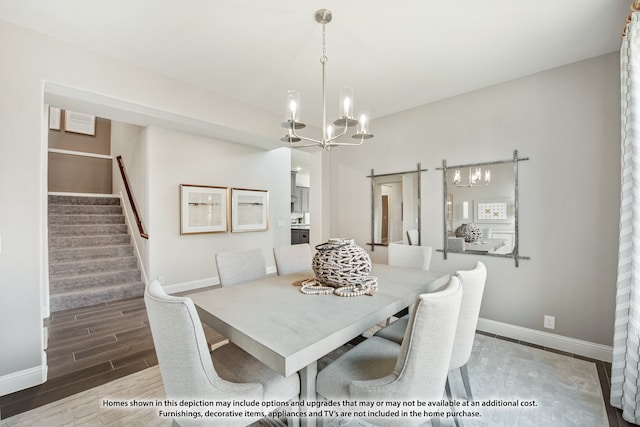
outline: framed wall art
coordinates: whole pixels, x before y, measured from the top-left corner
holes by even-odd
[[[228,231],[228,187],[180,184],[180,207],[180,235],[191,234],[215,233]]]
[[[266,231],[268,228],[268,212],[269,192],[266,190],[256,190],[231,188],[231,232],[261,231]]]
[[[475,223],[506,223],[512,221],[512,214],[510,214],[511,206],[514,204],[509,200],[477,200],[474,202],[475,206]]]
[[[88,135],[95,136],[95,116],[71,111],[65,110],[64,123],[64,131],[69,132],[83,134]]]
[[[60,130],[61,128],[61,112],[60,108],[53,107],[49,107],[49,129],[54,130]]]

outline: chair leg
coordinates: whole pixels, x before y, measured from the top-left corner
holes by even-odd
[[[453,400],[452,397],[452,393],[450,384],[447,375],[447,377],[445,385],[445,390],[447,398],[449,401]],[[454,420],[456,427],[463,427],[462,421],[457,417],[454,417]],[[451,411],[455,411],[455,407],[451,407]]]
[[[471,390],[467,366],[466,364],[460,367],[460,369],[462,379],[467,396],[467,400],[474,401],[473,396]]]
[[[287,426],[290,427],[300,427],[300,419],[297,417],[288,417],[287,420]]]
[[[448,400],[452,400],[452,394],[450,384],[447,376],[446,382],[445,385],[445,389],[446,395]]]

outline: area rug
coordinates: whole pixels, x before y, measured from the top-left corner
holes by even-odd
[[[496,426],[503,427],[550,426],[600,427],[609,425],[597,371],[594,363],[480,334],[476,334],[473,351],[468,366],[471,388],[476,405],[492,405],[488,406],[469,406],[459,372],[450,373],[453,400],[461,401],[456,410],[479,414],[461,418],[465,427]],[[368,427],[374,425],[356,418],[341,417],[332,419],[328,426],[335,427]],[[443,427],[455,426],[454,420],[446,417],[439,420]]]
[[[520,406],[458,406],[457,410],[472,410],[480,415],[462,419],[465,426],[519,426],[562,426],[599,427],[608,425],[602,393],[595,364],[590,362],[506,341],[477,334],[471,358],[468,365],[472,391],[477,402],[491,402],[496,405],[518,401]],[[155,410],[149,408],[124,409],[103,407],[103,400],[154,399],[165,399],[158,366],[145,370],[1,421],[2,427],[16,426],[67,425],[84,426],[139,425],[170,426],[171,420],[157,418]],[[370,426],[373,425],[356,418],[343,417],[330,420],[329,426],[338,427]],[[459,373],[452,373],[450,377],[454,400],[463,401],[465,396]],[[319,362],[320,369],[353,346],[356,342],[340,348]],[[281,425],[280,420],[264,420],[253,425]],[[455,425],[452,419],[443,418],[440,425],[447,427]],[[522,402],[535,402],[536,406],[522,406]]]

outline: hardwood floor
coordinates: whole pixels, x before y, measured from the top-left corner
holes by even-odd
[[[41,385],[0,397],[0,416],[4,419],[112,381],[156,365],[157,361],[147,318],[143,298],[134,298],[120,301],[53,313],[45,322],[49,332],[48,364],[49,380]],[[619,410],[609,405],[611,364],[566,353],[528,343],[497,336],[509,341],[590,361],[596,364],[610,427],[626,427],[635,425],[624,421]],[[203,324],[208,343],[213,346],[225,340],[220,334]],[[319,362],[319,369],[340,355],[344,349],[339,349]],[[360,340],[356,339],[350,344],[355,345]]]
[[[43,384],[0,397],[0,413],[2,418],[6,418],[103,384],[156,365],[157,362],[143,298],[135,298],[76,309],[65,310],[53,313],[44,323],[48,330],[49,339],[47,352],[48,374],[48,381]],[[226,339],[208,326],[203,324],[208,343],[214,345]]]

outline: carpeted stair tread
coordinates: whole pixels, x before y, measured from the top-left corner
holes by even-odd
[[[80,205],[120,205],[120,197],[96,196],[77,196],[55,195],[49,195],[48,198],[49,204]]]
[[[49,242],[49,249],[75,248],[85,247],[106,246],[128,244],[132,242],[129,234],[119,234],[117,235],[82,236],[64,237],[50,237]]]
[[[71,260],[63,262],[58,262],[50,263],[50,278],[72,277],[82,275],[106,272],[116,270],[133,269],[137,268],[137,259],[133,256],[127,256],[123,257],[106,257],[84,260]]]
[[[75,248],[49,249],[49,261],[50,265],[56,263],[61,263],[71,261],[119,257],[134,256],[134,247],[130,244],[125,244],[123,245],[100,246]]]
[[[120,283],[139,281],[141,277],[140,269],[136,268],[134,269],[113,270],[108,272],[103,272],[61,277],[54,277],[50,278],[50,294],[74,290],[87,289],[98,287],[114,285]]]
[[[48,210],[50,215],[62,215],[69,214],[80,215],[103,214],[122,214],[122,207],[119,205],[77,205],[55,204],[50,205]]]
[[[87,225],[92,224],[96,225],[101,224],[124,224],[124,215],[100,215],[102,214],[84,215],[65,214],[63,215],[49,215],[49,224],[68,225]]]
[[[55,224],[49,225],[49,236],[56,237],[90,236],[107,235],[128,234],[128,229],[126,224],[122,223],[122,224],[78,225],[71,225]]]
[[[51,312],[55,312],[71,308],[88,306],[113,301],[136,297],[143,295],[144,289],[144,283],[140,281],[132,282],[116,284],[88,290],[78,290],[55,293],[50,295],[50,308]]]

